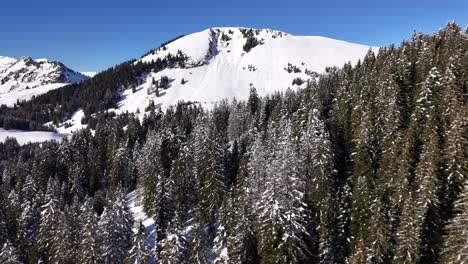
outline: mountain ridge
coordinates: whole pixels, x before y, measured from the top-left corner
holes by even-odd
[[[6,109],[1,112],[1,118],[8,121],[12,119],[21,124],[12,128],[27,129],[51,126],[60,132],[67,133],[78,130],[98,113],[111,112],[117,114],[134,113],[141,119],[151,111],[159,108],[163,110],[182,101],[190,104],[195,103],[208,109],[223,99],[246,99],[251,88],[255,87],[260,96],[306,87],[307,83],[315,80],[328,67],[340,66],[363,59],[368,52],[378,48],[317,36],[295,36],[285,32],[267,29],[223,27],[221,28],[209,28],[202,31],[176,37],[149,51],[139,58],[124,62],[101,72],[88,80],[48,91],[29,101],[17,104],[18,109]],[[16,104],[17,98],[10,103]]]
[[[361,58],[370,50],[377,50],[377,48],[319,36],[296,36],[279,30],[229,27],[214,27],[190,34],[177,37],[148,52],[135,62],[154,63],[169,56],[179,56],[185,58],[184,64],[166,68],[159,72],[151,72],[144,76],[141,84],[134,88],[136,93],[128,89],[121,94],[123,99],[119,104],[117,112],[141,112],[151,101],[164,108],[180,101],[198,102],[207,104],[227,98],[246,99],[251,86],[255,86],[261,96],[278,91],[284,91],[288,88],[303,86],[319,72],[323,72],[327,66],[341,66],[348,62],[356,63]],[[152,96],[150,91],[153,79],[158,80],[166,76],[170,83],[162,96]]]
[[[28,56],[23,56],[17,59],[4,56],[0,56],[0,104],[5,104],[10,106],[14,104],[19,100],[28,100],[33,97],[51,90],[56,89],[70,83],[76,83],[90,78],[89,76],[70,69],[61,62],[57,61],[51,61],[47,59],[33,59]]]

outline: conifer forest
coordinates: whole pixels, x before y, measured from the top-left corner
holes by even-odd
[[[0,144],[0,263],[68,263],[99,264],[130,263],[134,264],[221,263],[265,264],[276,263],[429,264],[433,263],[468,264],[468,30],[452,22],[433,34],[414,33],[410,39],[369,52],[357,63],[328,68],[304,87],[261,96],[253,84],[247,100],[221,100],[208,110],[192,102],[182,102],[163,110],[150,104],[142,121],[132,113],[115,114],[104,110],[117,105],[119,88],[139,84],[138,74],[148,69],[157,71],[184,61],[183,53],[164,61],[144,63],[124,63],[99,74],[89,80],[42,95],[9,108],[0,108],[0,121],[24,127],[58,121],[71,114],[77,106],[85,110],[84,129],[63,140],[21,145],[11,137]],[[135,204],[141,209],[138,213],[146,218],[135,218]]]

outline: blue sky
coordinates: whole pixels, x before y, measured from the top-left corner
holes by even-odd
[[[319,35],[374,46],[380,46],[399,42],[404,38],[409,38],[413,30],[431,33],[444,26],[447,21],[455,20],[463,27],[468,26],[468,0],[388,1],[296,1],[292,0],[250,1],[240,0],[222,1],[200,0],[196,1],[154,0],[129,0],[125,1],[91,0],[64,1],[52,0],[2,0],[0,7],[0,55],[15,57],[26,55],[36,58],[46,58],[62,61],[71,68],[82,71],[96,71],[104,69],[126,60],[137,57],[165,41],[181,34],[186,34],[216,26],[236,26],[277,29],[296,35]]]

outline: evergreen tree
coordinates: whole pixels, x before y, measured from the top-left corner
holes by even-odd
[[[98,230],[97,234],[99,249],[99,259],[101,263],[123,263],[128,249],[128,242],[125,234],[123,228],[123,221],[116,210],[113,206],[104,208],[104,210],[98,223]]]
[[[183,231],[176,228],[171,228],[168,232],[167,236],[161,242],[161,252],[160,263],[166,264],[177,263],[187,263],[187,255],[188,251],[187,244],[187,240],[184,234],[182,233]]]
[[[204,226],[201,222],[201,214],[197,211],[195,214],[194,223],[192,231],[192,235],[190,241],[190,248],[189,259],[188,263],[201,264],[206,264],[210,263],[207,253],[208,243],[207,235],[206,235]]]
[[[416,214],[415,202],[414,194],[410,194],[405,200],[399,226],[396,232],[396,246],[393,261],[393,263],[400,264],[404,264],[417,263],[418,259],[419,251],[420,238],[421,226],[421,219]]]
[[[464,189],[462,193],[455,204],[455,209],[456,215],[450,222],[447,226],[447,234],[445,237],[444,245],[442,251],[441,262],[444,263],[455,264],[464,263],[468,258],[468,251],[466,247],[468,242],[467,238],[468,236],[467,232],[468,220],[468,180],[465,179]]]
[[[8,241],[5,243],[4,243],[1,249],[0,254],[0,263],[9,264],[20,264],[22,263],[20,260],[17,252],[13,245]]]
[[[203,219],[209,223],[214,221],[215,214],[222,201],[224,190],[224,181],[221,169],[221,160],[222,156],[221,152],[221,148],[218,144],[213,130],[210,130],[206,118],[202,118],[195,128],[194,135],[194,152],[195,172],[197,181],[198,199],[200,209]]]
[[[191,215],[191,211],[195,204],[196,197],[193,195],[196,191],[196,181],[194,173],[194,164],[193,149],[188,145],[182,145],[177,158],[171,167],[170,178],[174,183],[174,196],[175,210],[174,215],[177,216],[180,222],[184,223],[188,221]]]
[[[133,234],[131,243],[132,245],[128,255],[126,258],[126,263],[139,264],[146,264],[151,257],[151,252],[148,243],[145,231],[145,227],[140,221],[137,228],[137,231]]]
[[[55,261],[57,256],[56,255],[56,248],[60,247],[59,235],[62,226],[61,222],[64,215],[60,208],[61,203],[57,183],[53,178],[50,178],[48,185],[47,190],[45,197],[46,204],[42,206],[43,210],[42,209],[37,240],[38,246],[40,253],[40,257],[45,261]]]
[[[77,259],[78,263],[91,264],[95,264],[100,263],[100,256],[99,245],[97,240],[98,226],[98,218],[94,210],[91,198],[87,198],[84,204],[81,209],[81,233],[79,237],[79,241]]]
[[[250,180],[249,167],[249,154],[245,154],[240,162],[239,171],[239,175],[231,193],[231,206],[228,211],[227,219],[227,224],[230,228],[231,232],[227,237],[227,251],[232,262],[237,263],[259,263],[259,258],[257,250],[257,245],[255,227],[254,203],[251,199],[252,195],[251,190],[249,187]]]
[[[365,241],[366,245],[366,263],[384,263],[389,262],[389,258],[391,249],[390,232],[391,232],[389,220],[388,213],[385,208],[381,199],[377,198],[372,204],[370,209],[371,213],[370,218],[373,220],[369,222],[369,236],[367,241]]]
[[[455,118],[448,129],[445,141],[445,149],[443,150],[446,164],[445,173],[447,177],[446,195],[449,202],[452,202],[458,194],[462,188],[464,177],[465,179],[468,172],[468,154],[466,150],[468,142],[465,135],[466,133],[466,116],[462,113],[465,113],[466,107],[461,109],[461,111],[455,114]]]
[[[304,198],[304,180],[303,176],[300,172],[300,165],[298,156],[291,137],[291,125],[287,123],[283,123],[281,130],[284,132],[276,135],[281,136],[277,142],[271,141],[269,157],[270,157],[270,165],[267,172],[270,176],[265,184],[265,189],[260,197],[259,214],[259,219],[260,223],[259,232],[260,251],[262,258],[262,263],[295,263],[303,261],[307,258],[308,253],[306,248],[304,239],[308,235],[305,226],[306,217]]]

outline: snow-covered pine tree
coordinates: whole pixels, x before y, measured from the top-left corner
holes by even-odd
[[[0,215],[0,243],[3,244],[6,242],[7,242],[8,237],[9,237],[6,223],[3,219],[7,218],[2,215]]]
[[[257,245],[255,229],[255,213],[251,190],[248,184],[253,181],[250,181],[249,166],[250,154],[245,153],[240,161],[238,176],[230,195],[232,205],[228,213],[228,217],[227,221],[232,231],[228,237],[227,235],[227,250],[231,262],[236,263],[259,263],[259,257],[257,253]]]
[[[53,241],[51,261],[53,263],[72,263],[76,261],[74,258],[76,250],[72,236],[72,229],[71,231],[72,226],[64,213],[58,216],[58,220],[57,227]]]
[[[19,218],[19,238],[21,243],[20,252],[30,252],[33,245],[35,241],[38,231],[40,220],[41,219],[39,202],[41,204],[41,193],[33,178],[29,175],[28,175],[22,188],[21,193],[22,197],[22,201],[21,206],[22,210],[21,214]]]
[[[442,78],[437,68],[432,68],[429,73],[426,79],[421,86],[415,98],[415,109],[411,116],[410,132],[413,132],[412,136],[422,142],[426,140],[429,134],[432,129],[440,128],[440,124],[437,123],[436,115],[438,106],[438,96],[440,92]],[[417,144],[417,141],[413,144]]]
[[[193,219],[191,236],[189,246],[189,254],[188,263],[201,264],[206,264],[210,263],[208,256],[209,244],[208,237],[205,230],[205,224],[203,224],[203,219],[198,209],[195,209],[194,215],[195,215]]]
[[[87,189],[88,184],[87,180],[85,176],[86,175],[85,166],[85,161],[81,160],[80,161],[74,162],[70,165],[69,170],[69,174],[71,178],[71,188],[70,192],[81,200],[84,199]]]
[[[139,172],[139,183],[143,190],[143,195],[142,199],[145,212],[149,215],[154,215],[154,205],[156,202],[157,175],[162,174],[162,167],[160,162],[161,140],[159,135],[154,132],[150,132],[147,139],[142,151],[142,155],[138,165],[140,167]]]
[[[216,236],[214,240],[214,244],[213,251],[215,252],[216,256],[214,263],[225,264],[231,263],[230,262],[230,258],[228,250],[227,243],[228,235],[226,229],[223,225],[219,225],[216,232]]]
[[[99,258],[101,262],[106,264],[117,263],[123,263],[128,249],[129,243],[127,236],[124,229],[124,222],[117,210],[115,206],[105,207],[98,224],[98,230],[97,234],[99,249]]]
[[[380,197],[377,197],[372,203],[370,210],[370,218],[373,220],[369,222],[369,234],[368,239],[369,240],[365,241],[366,245],[366,263],[385,263],[389,261],[390,252],[391,248],[391,242],[390,237],[391,229],[390,231],[391,226],[389,222],[388,212],[384,206],[382,201]]]
[[[181,223],[185,223],[190,219],[192,210],[195,205],[196,200],[193,194],[196,193],[196,181],[194,173],[193,149],[190,147],[189,143],[182,145],[179,151],[178,156],[171,166],[170,178],[174,183],[174,192],[175,214]]]
[[[162,264],[183,263],[187,263],[188,253],[188,245],[187,240],[185,235],[181,229],[175,226],[169,228],[167,235],[161,242],[161,247],[160,245],[161,250],[159,262]]]
[[[130,151],[124,146],[119,146],[115,151],[113,157],[112,155],[112,160],[111,167],[109,175],[110,183],[110,191],[113,192],[117,190],[121,186],[125,188],[129,188],[128,184],[129,182],[128,178],[130,173],[129,160],[130,159],[128,151]]]
[[[351,236],[351,262],[358,264],[366,263],[367,255],[366,257],[365,241],[368,239],[369,221],[372,190],[374,183],[375,173],[373,170],[373,155],[376,147],[377,141],[375,137],[375,123],[373,109],[369,107],[370,102],[362,106],[365,109],[362,113],[360,123],[355,138],[355,148],[352,157],[353,166],[352,185],[352,197],[351,220],[350,228]]]
[[[450,221],[446,228],[447,234],[444,238],[444,244],[442,249],[441,258],[441,263],[454,264],[461,264],[465,263],[468,258],[468,249],[466,245],[468,245],[468,228],[467,230],[468,222],[468,178],[465,178],[464,188],[460,196],[457,200],[455,204],[455,216]]]
[[[306,207],[304,198],[305,190],[305,182],[304,175],[300,173],[300,162],[292,135],[292,131],[291,124],[284,118],[277,127],[273,127],[270,134],[271,137],[277,137],[276,140],[269,139],[269,166],[267,170],[268,177],[265,183],[265,188],[260,199],[258,208],[259,212],[259,231],[260,253],[262,257],[262,262],[268,263],[276,259],[280,263],[298,263],[307,259],[308,252],[306,246],[305,240],[308,235],[305,225],[306,219]]]
[[[228,240],[231,235],[231,226],[229,221],[231,217],[230,210],[233,210],[232,205],[232,201],[230,197],[223,200],[223,203],[218,212],[217,217],[217,225],[215,237],[213,241],[213,252],[215,256],[214,263],[225,264],[231,263],[230,255],[228,244]]]
[[[440,213],[440,207],[441,203],[440,198],[441,187],[439,176],[441,164],[441,152],[439,148],[437,133],[434,129],[425,143],[418,165],[415,172],[415,179],[418,187],[418,197],[416,203],[416,215],[413,217],[421,219],[422,224],[419,228],[420,232],[420,260],[428,263],[437,262],[439,249],[441,245],[442,226],[443,222]]]
[[[62,218],[64,217],[61,208],[60,194],[60,190],[57,183],[55,179],[49,178],[46,195],[44,199],[46,203],[42,207],[42,209],[37,240],[38,248],[40,252],[40,257],[45,261],[53,261],[55,258],[54,251],[55,247],[59,247],[57,246],[58,240],[57,240],[61,225]]]
[[[304,165],[304,174],[308,177],[306,180],[306,199],[309,215],[309,233],[317,238],[312,240],[312,244],[310,250],[314,258],[319,259],[321,255],[326,264],[328,257],[324,255],[334,255],[330,243],[331,239],[329,230],[330,226],[326,222],[320,223],[325,220],[321,215],[325,215],[327,211],[333,210],[330,206],[328,198],[331,198],[331,183],[336,173],[333,163],[333,156],[330,139],[323,122],[320,118],[319,110],[314,108],[309,111],[308,118],[302,137],[302,161]]]
[[[20,264],[23,262],[21,262],[17,251],[13,245],[8,241],[6,241],[2,246],[1,250],[0,251],[0,263],[5,264]]]
[[[158,242],[162,240],[166,236],[166,232],[169,225],[173,217],[174,207],[174,185],[173,180],[161,174],[157,176],[155,204],[153,205],[153,209],[154,213],[153,218],[155,222],[156,229],[155,230],[156,234],[154,234]]]
[[[131,244],[131,248],[129,251],[128,255],[125,260],[125,263],[132,264],[146,264],[150,259],[152,257],[148,242],[147,237],[145,230],[145,227],[140,221],[137,225],[137,230],[132,236]]]
[[[305,242],[309,235],[306,226],[306,220],[307,208],[305,202],[305,184],[306,180],[302,171],[303,165],[299,157],[296,142],[297,139],[293,132],[293,124],[289,121],[282,126],[283,132],[281,136],[281,146],[282,150],[279,154],[278,158],[281,163],[280,177],[284,187],[280,200],[283,203],[284,209],[283,221],[284,229],[281,248],[288,253],[288,262],[297,263],[307,261],[309,253]]]
[[[99,246],[97,239],[98,229],[98,218],[94,210],[93,205],[93,200],[90,198],[86,198],[85,202],[81,209],[81,214],[80,218],[81,224],[81,232],[80,232],[78,249],[77,260],[78,263],[89,264],[96,264],[100,263]]]
[[[119,243],[121,248],[125,250],[129,249],[131,245],[131,238],[133,234],[134,221],[134,217],[130,210],[127,197],[124,195],[123,191],[119,188],[116,192],[116,197],[113,206],[117,223],[119,228],[119,236],[118,240],[114,241],[114,243]]]
[[[266,162],[262,163],[261,167],[257,166],[255,159],[252,159],[252,175],[261,175],[265,178],[256,178],[257,184],[261,186],[259,199],[256,202],[257,217],[258,225],[258,231],[257,235],[259,244],[259,253],[265,263],[273,262],[273,260],[284,261],[284,259],[280,260],[281,255],[277,246],[281,243],[282,235],[282,229],[280,202],[278,198],[279,188],[282,188],[282,182],[278,175],[282,175],[279,169],[279,162],[277,158],[279,145],[276,139],[275,135],[271,134],[269,139],[268,146],[263,149],[267,158]],[[254,147],[254,151],[258,153],[263,147]],[[256,143],[263,144],[259,139]],[[269,164],[269,166],[264,166],[264,164]],[[261,158],[262,154],[257,157]],[[254,185],[252,187],[258,187]]]
[[[450,125],[445,139],[444,150],[443,149],[445,163],[447,164],[445,171],[447,178],[446,194],[448,201],[452,202],[458,195],[461,189],[462,189],[463,181],[468,173],[468,155],[466,150],[468,145],[468,140],[464,134],[466,135],[467,125],[467,118],[465,114],[468,110],[466,106],[456,113],[452,123]]]
[[[122,262],[124,258],[120,258],[120,255],[123,250],[114,245],[115,236],[119,235],[114,233],[118,230],[116,222],[114,209],[111,207],[105,207],[103,212],[98,223],[97,235],[99,247],[99,258],[102,263],[113,263],[113,261]]]
[[[437,239],[438,234],[432,232],[437,231],[436,226],[440,224],[440,220],[436,210],[439,203],[439,199],[437,195],[439,188],[437,174],[439,152],[437,146],[435,131],[430,136],[429,141],[424,145],[421,159],[415,172],[419,187],[416,192],[409,194],[404,202],[402,214],[396,237],[396,248],[394,258],[394,263],[418,263],[422,255],[423,251],[430,252],[431,248],[434,244],[430,242],[430,239]]]
[[[398,264],[410,264],[417,263],[418,259],[419,251],[420,238],[421,224],[421,219],[416,216],[416,207],[415,205],[416,201],[415,194],[410,193],[404,201],[402,212],[400,219],[400,223],[396,231],[396,247],[394,251],[393,263]]]
[[[198,122],[193,133],[194,133],[194,152],[195,170],[196,178],[198,182],[197,185],[199,209],[203,220],[206,223],[213,223],[216,212],[220,206],[224,195],[224,181],[221,169],[222,153],[222,149],[217,140],[213,126],[210,127],[207,117],[202,117]]]

